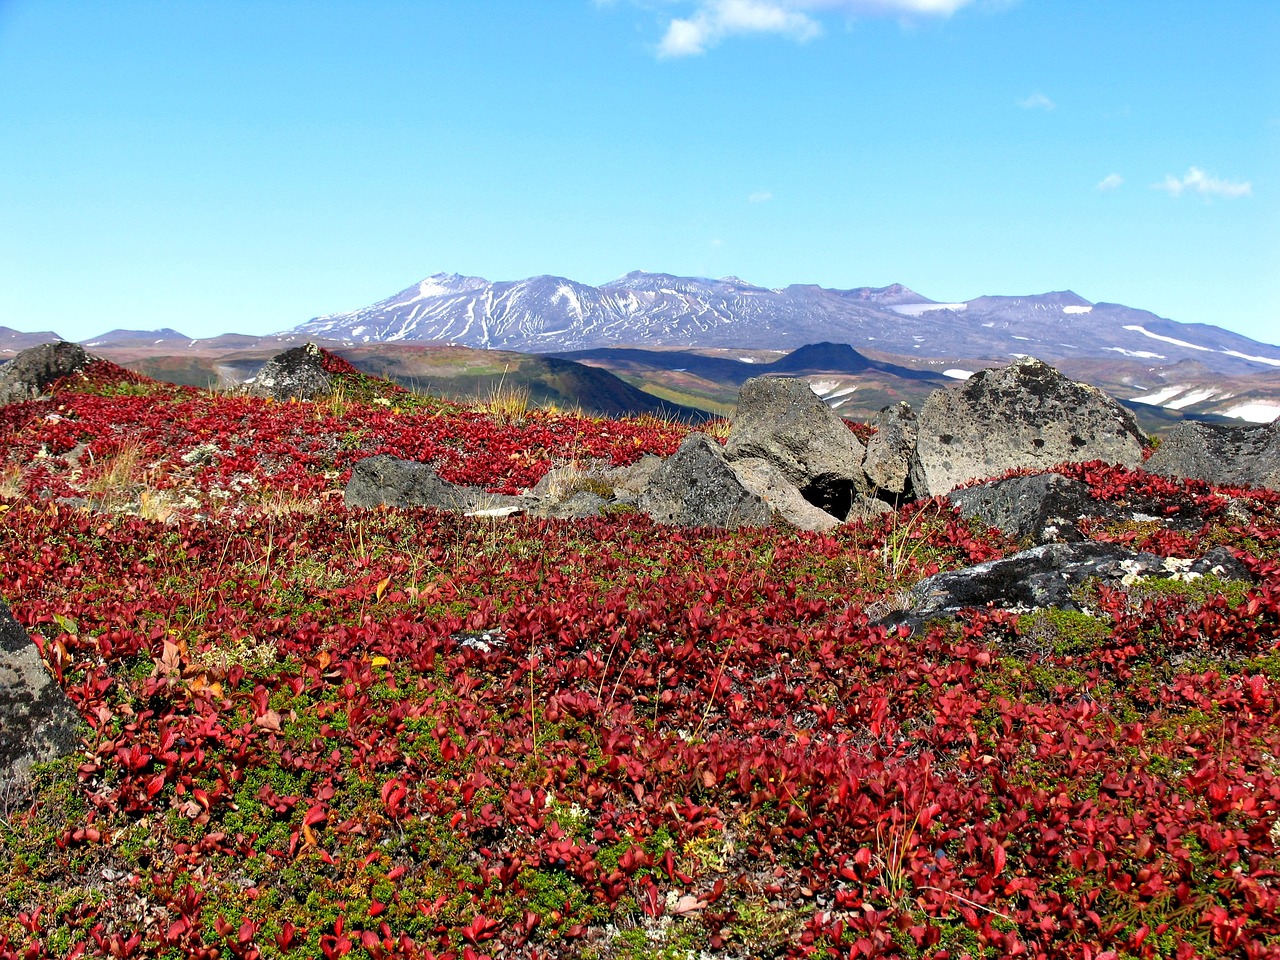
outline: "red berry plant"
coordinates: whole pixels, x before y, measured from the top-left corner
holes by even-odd
[[[286,403],[153,383],[101,362],[44,398],[0,408],[0,591],[85,721],[82,750],[0,790],[0,957],[383,958],[900,957],[1175,958],[1280,957],[1280,497],[1264,491],[1215,489],[1095,464],[1063,469],[1107,501],[1159,506],[1161,522],[1099,523],[1088,533],[1174,558],[1226,546],[1254,576],[1251,581],[1170,578],[1082,590],[1081,612],[977,610],[914,628],[884,626],[917,580],[1018,549],[935,499],[825,534],[661,528],[632,511],[579,521],[457,516],[425,509],[347,511],[340,495],[353,462],[379,452],[434,464],[446,479],[508,493],[531,486],[555,463],[671,454],[689,428],[656,420],[603,420],[531,410],[518,420],[414,395],[340,367],[334,397]]]

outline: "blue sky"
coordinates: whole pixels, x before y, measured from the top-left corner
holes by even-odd
[[[766,287],[808,282],[836,288],[901,282],[938,301],[1069,288],[1090,300],[1128,303],[1180,321],[1214,323],[1274,344],[1280,338],[1280,4],[1265,0],[832,0],[359,0],[0,0],[0,325],[84,339],[112,328],[176,328],[192,335],[283,330],[314,316],[364,306],[439,270],[510,280],[546,272],[598,284],[634,269],[741,278]]]

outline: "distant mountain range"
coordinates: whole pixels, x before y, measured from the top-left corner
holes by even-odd
[[[1120,304],[1090,302],[1069,291],[1027,296],[986,296],[960,303],[939,303],[899,284],[841,290],[803,284],[768,290],[733,277],[715,280],[636,272],[597,287],[550,275],[503,282],[439,273],[372,305],[354,311],[318,317],[282,334],[354,344],[378,342],[445,342],[476,347],[548,353],[622,346],[650,347],[791,349],[823,340],[908,357],[1005,358],[1026,353],[1051,362],[1069,359],[1124,357],[1149,367],[1193,359],[1211,371],[1229,375],[1280,369],[1280,346],[1263,344],[1213,325],[1184,324]]]
[[[1069,291],[1027,296],[984,296],[965,302],[936,302],[900,284],[839,290],[804,284],[768,290],[733,277],[714,280],[635,272],[598,288],[548,275],[504,283],[440,273],[361,310],[318,317],[289,330],[263,337],[234,334],[195,340],[175,330],[112,330],[83,343],[92,351],[162,379],[199,386],[242,383],[271,354],[311,339],[338,351],[367,371],[448,396],[478,396],[504,377],[528,384],[534,400],[601,413],[731,411],[738,387],[748,376],[769,373],[805,376],[826,401],[848,417],[863,418],[902,398],[918,404],[933,389],[1019,355],[1034,355],[1134,406],[1150,430],[1162,429],[1186,416],[1269,422],[1280,414],[1280,347],[1258,342],[1213,325],[1183,324],[1119,304],[1089,302]],[[54,332],[25,334],[0,326],[0,361],[29,346],[59,338]]]

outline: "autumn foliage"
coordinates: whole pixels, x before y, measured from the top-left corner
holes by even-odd
[[[671,454],[688,428],[656,420],[609,421],[532,411],[518,423],[394,390],[335,364],[346,398],[289,404],[150,383],[104,364],[42,399],[0,409],[0,590],[86,721],[84,752],[39,771],[34,788],[0,795],[0,958],[44,957],[637,957],[658,956],[1183,958],[1280,957],[1280,495],[1178,483],[1099,464],[1064,469],[1106,499],[1161,509],[1159,520],[1095,527],[1089,533],[1172,557],[1229,545],[1257,581],[1172,581],[1091,592],[1073,620],[984,609],[913,631],[877,623],[918,578],[1009,553],[1017,547],[932,500],[824,535],[773,529],[733,532],[660,528],[633,512],[580,521],[466,518],[427,510],[345,511],[340,494],[352,462],[378,452],[430,462],[448,479],[510,493],[534,484],[553,463]]]

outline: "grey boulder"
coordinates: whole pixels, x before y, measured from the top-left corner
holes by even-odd
[[[716,442],[704,434],[694,433],[687,436],[677,451],[657,468],[638,501],[638,509],[659,523],[678,526],[732,528],[769,525],[772,515],[771,508],[762,497],[748,489],[726,460],[724,453]]]
[[[935,391],[926,401],[919,414],[916,450],[911,469],[911,484],[917,497],[941,495],[967,482],[997,476],[1013,468],[1046,469],[1065,462],[1099,460],[1128,467],[1140,467],[1147,440],[1130,412],[1095,387],[1070,380],[1046,363],[1027,357],[1007,366],[979,372],[958,387]]]
[[[269,397],[276,400],[287,400],[291,399],[308,400],[327,395],[332,392],[332,377],[324,369],[321,351],[314,343],[308,343],[303,346],[292,348],[268,360],[249,384],[249,394],[256,396]]]
[[[882,410],[871,423],[875,432],[866,445],[863,470],[872,487],[881,495],[901,496],[910,494],[910,472],[912,457],[916,446],[918,427],[916,414],[908,403],[900,402]]]
[[[795,485],[791,483],[778,467],[768,461],[756,458],[747,458],[730,462],[729,466],[745,489],[761,498],[776,516],[797,529],[811,532],[831,530],[841,524],[840,520],[806,500]]]
[[[842,520],[847,515],[856,497],[868,491],[862,467],[865,450],[843,420],[816,395],[805,380],[776,377],[758,377],[747,380],[741,389],[725,451],[731,460],[754,458],[772,462],[809,502]]]
[[[1184,421],[1171,430],[1144,466],[1148,471],[1167,477],[1202,480],[1215,485],[1228,486],[1251,485],[1280,491],[1280,424],[1238,426]]]
[[[429,507],[448,512],[469,513],[499,511],[506,514],[523,511],[534,502],[528,499],[489,493],[482,488],[457,485],[441,479],[431,465],[377,454],[359,461],[352,467],[352,473],[344,492],[344,501],[348,508],[370,508],[382,505],[397,507]]]
[[[16,621],[7,605],[0,600],[0,781],[24,781],[32,764],[46,762],[73,752],[80,744],[81,721],[74,706],[46,667],[36,647],[21,624]]]
[[[1082,518],[1099,513],[1105,507],[1094,498],[1088,485],[1055,473],[1018,476],[952,491],[946,497],[966,519],[975,518],[1016,540],[1043,543],[1054,541],[1077,541],[1084,539],[1075,526]]]
[[[79,344],[61,341],[39,345],[20,352],[11,360],[0,366],[0,406],[39,397],[52,384],[61,378],[84,370],[94,360]]]
[[[910,590],[907,609],[888,618],[889,622],[920,621],[954,614],[963,609],[988,607],[1023,609],[1046,607],[1079,610],[1073,591],[1090,578],[1112,583],[1146,575],[1167,575],[1166,562],[1155,555],[1135,552],[1116,544],[1091,541],[1040,545],[1010,556],[963,569],[936,574],[923,580]]]

